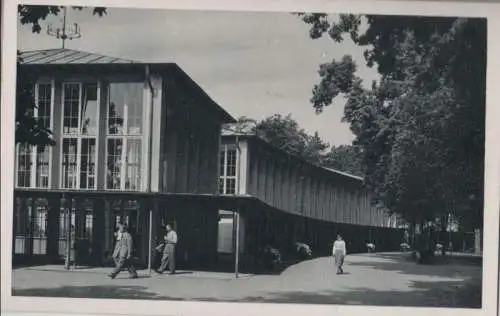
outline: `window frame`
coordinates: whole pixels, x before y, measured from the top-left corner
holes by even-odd
[[[62,108],[60,120],[61,128],[60,142],[61,140],[60,161],[59,165],[60,167],[59,185],[60,189],[66,189],[88,191],[97,190],[97,183],[99,171],[99,139],[100,133],[99,129],[101,101],[101,92],[102,84],[101,80],[82,80],[78,81],[73,80],[69,81],[65,81],[61,83],[61,102]],[[84,90],[85,84],[93,84],[95,83],[97,91],[97,101],[96,122],[98,122],[95,134],[82,134],[82,107],[85,99]],[[64,129],[65,105],[65,86],[74,84],[79,86],[78,123],[78,133],[65,133]],[[81,188],[81,176],[82,172],[81,168],[82,148],[82,139],[95,139],[94,186],[91,188]],[[63,166],[64,150],[63,144],[65,139],[76,139],[77,143],[76,148],[76,180],[75,187],[64,187],[64,176],[65,175]]]
[[[39,145],[32,145],[29,152],[29,156],[31,161],[29,182],[28,186],[18,186],[19,174],[19,154],[21,144],[15,144],[15,175],[14,180],[16,188],[33,188],[48,189],[52,187],[52,165],[51,161],[53,160],[53,147],[48,145],[39,147],[46,147],[49,153],[48,160],[48,183],[47,187],[37,185],[38,171],[38,149]],[[49,108],[50,118],[48,127],[52,132],[54,129],[54,124],[55,120],[54,115],[55,89],[55,79],[44,78],[37,81],[34,85],[34,96],[35,106],[33,110],[33,116],[38,119],[39,107],[39,87],[42,85],[50,85],[50,110]]]
[[[224,157],[224,162],[219,175],[219,184],[218,188],[219,192],[217,193],[224,195],[239,195],[238,188],[238,175],[239,159],[240,159],[236,144],[223,144],[220,158]],[[234,151],[235,157],[235,172],[234,176],[228,176],[228,156],[229,151]],[[228,193],[228,184],[229,180],[234,180],[234,193]],[[222,192],[220,192],[221,187],[220,186],[222,180]],[[219,165],[221,162],[219,159]]]
[[[127,154],[129,140],[139,140],[141,149],[145,149],[145,138],[144,136],[151,127],[145,118],[148,116],[143,114],[146,106],[148,111],[151,111],[148,104],[149,96],[144,86],[144,82],[137,80],[114,80],[107,82],[107,90],[105,108],[106,106],[105,115],[105,149],[104,153],[105,159],[104,165],[105,163],[104,189],[110,191],[141,191],[148,180],[144,178],[144,174],[145,158],[152,153],[142,154],[145,150],[141,150],[140,162],[138,167],[139,175],[139,186],[134,190],[126,189],[127,161],[126,153]],[[123,120],[122,133],[110,134],[109,131],[109,120],[111,96],[110,89],[113,84],[137,84],[141,86],[141,95],[142,109],[143,113],[141,117],[142,122],[141,123],[140,133],[129,133],[129,128],[128,111],[125,110],[123,114]],[[109,156],[108,141],[113,139],[120,139],[122,142],[120,156],[120,183],[119,188],[108,188],[108,162]]]

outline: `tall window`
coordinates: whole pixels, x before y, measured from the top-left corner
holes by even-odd
[[[31,176],[33,167],[32,158],[32,147],[24,144],[19,144],[17,147],[17,178],[16,185],[19,187],[31,187]]]
[[[106,188],[113,190],[126,190],[133,191],[140,190],[141,186],[141,177],[143,130],[143,83],[134,83],[126,82],[124,83],[112,83],[109,85],[107,117],[107,129]]]
[[[37,146],[36,151],[36,187],[43,188],[48,188],[50,179],[50,160],[51,148],[48,146]]]
[[[219,194],[236,194],[236,185],[237,177],[236,173],[237,167],[237,152],[235,147],[228,145],[224,145],[221,151],[220,158],[220,166],[219,189]]]
[[[96,189],[96,155],[99,113],[98,115],[99,103],[99,89],[97,83],[63,83],[63,118],[62,141],[62,160],[61,187],[69,189]]]
[[[16,150],[16,163],[17,167],[16,174],[16,187],[49,188],[50,184],[50,165],[52,149],[50,146],[31,146],[24,144],[18,144]],[[33,110],[33,116],[38,118],[43,128],[52,129],[53,91],[53,87],[52,83],[37,83],[34,90],[36,107]]]

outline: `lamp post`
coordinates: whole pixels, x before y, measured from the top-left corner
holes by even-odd
[[[235,260],[234,262],[235,278],[239,277],[240,246],[240,228],[241,230],[240,215],[241,209],[237,201],[237,206],[235,211],[233,211],[233,220],[234,244]],[[236,196],[240,194],[241,158],[241,149],[239,141],[239,133],[243,133],[243,127],[239,128],[231,128],[226,126],[226,130],[230,131],[235,133],[235,140],[237,152],[236,161],[236,171],[235,192]]]
[[[239,259],[240,249],[239,251],[240,245],[240,210],[238,206],[235,213],[236,226],[235,241],[235,278],[238,278],[239,274]],[[240,186],[241,152],[241,148],[239,144],[239,138],[236,134],[236,144],[237,152],[236,163],[237,161],[236,172],[235,191],[236,195],[239,195]]]

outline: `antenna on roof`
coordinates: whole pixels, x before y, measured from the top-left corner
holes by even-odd
[[[67,39],[71,40],[81,38],[81,34],[80,29],[77,23],[73,23],[72,25],[66,25],[67,12],[67,8],[63,6],[63,13],[62,26],[54,29],[52,25],[53,24],[49,24],[47,28],[47,34],[55,37],[62,40],[62,48],[65,49],[65,43]]]

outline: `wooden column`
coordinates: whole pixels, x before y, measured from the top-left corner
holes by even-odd
[[[23,235],[24,247],[26,242],[25,243],[26,222],[25,220],[26,216],[25,211],[26,207],[24,198],[20,197],[16,197],[15,200],[15,215],[13,223],[13,244],[12,253],[14,254],[16,253],[17,235],[20,233],[24,234]],[[20,228],[21,232],[18,231],[18,228]]]
[[[51,151],[51,169],[50,167],[51,176],[50,187],[53,189],[57,189],[61,187],[60,181],[62,168],[61,167],[61,158],[60,154],[62,150],[62,141],[60,141],[62,132],[62,128],[61,119],[63,110],[62,95],[62,83],[60,78],[56,77],[54,80],[54,99],[53,114],[52,121],[54,122],[52,130],[53,136],[56,141],[54,146],[50,149]]]
[[[102,265],[103,261],[105,244],[103,246],[104,237],[105,225],[104,227],[105,200],[97,198],[93,200],[93,213],[92,236],[92,260],[93,264],[98,265]]]
[[[66,239],[65,260],[65,266],[68,270],[69,266],[70,245],[71,225],[71,217],[70,219],[72,203],[71,198],[65,195],[63,195],[63,197],[61,201],[61,205],[64,211],[63,213],[64,215],[64,220],[63,225],[64,229],[66,232]]]
[[[35,211],[34,213],[35,202],[34,198],[30,197],[29,196],[26,200],[27,222],[27,231],[26,238],[29,240],[25,240],[26,254],[31,264],[32,256],[33,258],[34,228],[34,218],[33,218]]]
[[[98,157],[96,167],[97,172],[96,177],[96,186],[97,190],[105,189],[106,175],[106,152],[107,142],[106,138],[107,132],[107,122],[106,117],[108,109],[108,91],[109,83],[105,80],[101,79],[98,83],[100,88],[99,105],[99,118],[98,131],[99,139],[97,143],[97,149]]]
[[[113,241],[112,237],[113,233],[113,229],[111,204],[111,200],[104,198],[103,201],[104,206],[103,213],[103,225],[104,223],[103,232],[103,239],[104,245],[102,255],[103,253],[103,260],[105,260],[111,256],[112,249],[113,245]]]
[[[58,258],[59,254],[59,227],[60,213],[61,201],[60,196],[52,196],[47,199],[47,233],[48,231],[47,240],[47,254],[49,258],[50,262],[56,262]]]
[[[14,258],[16,254],[16,243],[17,229],[20,218],[19,217],[20,205],[19,200],[20,199],[15,196],[14,197],[14,209],[12,225],[12,248],[11,252],[12,258]]]

